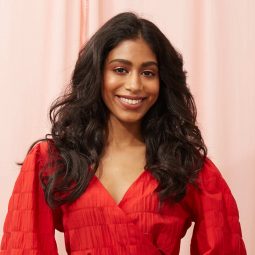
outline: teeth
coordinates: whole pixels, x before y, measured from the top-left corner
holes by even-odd
[[[135,100],[133,99],[129,99],[121,97],[120,96],[120,100],[126,103],[133,105],[140,103],[142,100],[142,99]]]

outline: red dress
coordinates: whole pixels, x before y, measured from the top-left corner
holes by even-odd
[[[191,242],[191,255],[246,255],[245,247],[242,239],[236,203],[226,183],[213,163],[208,159],[199,175],[200,191],[189,185],[187,194],[181,202],[172,205],[165,203],[159,208],[157,193],[153,192],[157,186],[157,180],[146,170],[138,177],[125,194],[122,200],[117,204],[98,179],[94,177],[83,195],[70,205],[66,204],[54,211],[47,206],[38,177],[39,170],[47,158],[47,143],[38,143],[30,152],[26,158],[14,188],[10,201],[7,215],[4,226],[4,234],[2,239],[0,255],[54,255],[58,254],[54,233],[56,229],[64,232],[66,250],[68,254],[75,255],[158,255],[162,254],[171,255],[179,254],[180,242],[192,222],[196,222]]]

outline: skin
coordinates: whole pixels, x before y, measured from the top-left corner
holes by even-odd
[[[108,55],[105,61],[103,78],[102,93],[103,100],[110,112],[108,124],[108,136],[106,146],[96,175],[114,201],[118,204],[130,187],[144,171],[145,159],[145,145],[142,138],[141,131],[141,123],[142,119],[147,112],[156,101],[159,93],[159,76],[156,56],[146,42],[142,38],[131,40],[126,40],[117,45]]]

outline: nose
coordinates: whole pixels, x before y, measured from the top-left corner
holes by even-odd
[[[143,87],[141,77],[139,74],[140,73],[133,72],[135,73],[130,73],[129,77],[128,78],[125,83],[125,89],[132,92],[137,92],[141,91]]]

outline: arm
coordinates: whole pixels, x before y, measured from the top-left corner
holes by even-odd
[[[216,167],[210,160],[207,160],[203,169],[200,174],[198,179],[200,190],[193,190],[194,194],[192,200],[195,226],[191,243],[191,255],[245,255],[246,253],[241,231],[237,206],[229,188]]]
[[[46,143],[40,143],[35,145],[28,154],[25,160],[15,184],[13,192],[9,202],[8,210],[4,225],[2,242],[1,243],[0,255],[24,255],[22,254],[31,255],[58,255],[57,248],[54,236],[55,231],[52,211],[45,202],[44,195],[39,180],[39,170],[41,166],[46,149]]]

